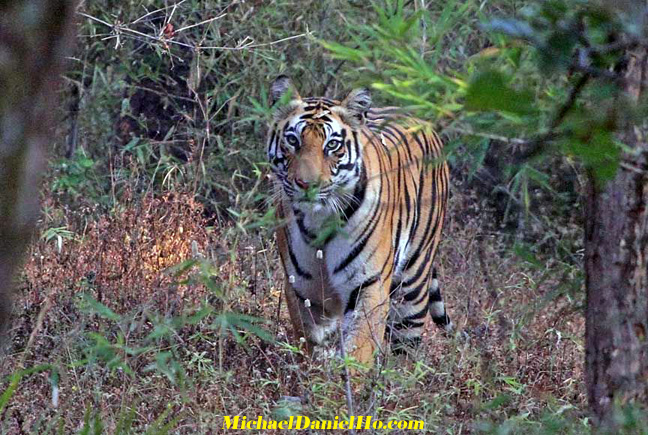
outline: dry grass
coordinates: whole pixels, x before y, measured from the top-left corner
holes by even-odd
[[[297,412],[319,419],[345,415],[347,407],[340,372],[334,363],[319,364],[304,362],[298,350],[285,344],[289,322],[280,298],[282,275],[273,241],[267,236],[244,234],[229,226],[207,227],[198,204],[189,195],[177,194],[124,200],[124,209],[98,219],[80,214],[67,219],[74,237],[64,242],[60,253],[55,239],[35,241],[22,274],[10,349],[0,371],[3,380],[15,372],[22,356],[27,368],[50,363],[50,369],[25,376],[3,413],[1,432],[13,433],[58,431],[69,432],[100,422],[108,433],[125,430],[188,433],[221,433],[222,415],[279,416]],[[514,428],[540,428],[536,422],[548,411],[580,418],[585,399],[581,388],[583,320],[570,295],[552,296],[572,270],[555,262],[535,268],[515,257],[500,235],[489,231],[489,215],[471,194],[455,192],[439,263],[448,307],[460,331],[468,331],[469,339],[442,336],[431,325],[416,358],[389,356],[382,366],[355,379],[354,405],[357,413],[384,419],[422,418],[430,432],[469,433],[488,428],[479,422],[505,423]],[[242,344],[214,326],[214,315],[230,310],[266,319],[277,342],[266,342],[249,333],[243,333]],[[85,306],[79,294],[85,293],[114,310],[113,320]],[[193,313],[200,302],[216,313],[199,321],[173,322],[183,313]],[[169,272],[169,267],[192,258],[208,258],[180,277]],[[112,343],[110,349],[126,367],[102,357],[95,333]],[[42,309],[47,312],[30,348],[24,348]],[[172,332],[155,339],[149,336],[163,325]],[[281,402],[283,396],[300,397],[300,405]],[[170,355],[166,367],[159,355]],[[127,348],[142,350],[130,355]],[[58,389],[58,404],[52,397]],[[212,264],[209,270],[198,266]]]

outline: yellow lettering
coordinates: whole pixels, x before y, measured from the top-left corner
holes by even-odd
[[[309,428],[310,424],[310,418],[306,416],[298,416],[296,422],[295,430],[296,429],[305,429]],[[302,420],[304,424],[302,425]]]
[[[408,429],[424,430],[424,421],[420,420],[418,421],[410,421],[408,427]]]
[[[238,415],[234,417],[233,422],[233,424],[229,416],[224,416],[223,429],[238,429],[239,416]]]

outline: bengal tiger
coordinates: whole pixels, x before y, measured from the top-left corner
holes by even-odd
[[[306,338],[309,349],[326,344],[341,331],[346,354],[367,365],[372,365],[374,353],[385,349],[386,340],[397,350],[409,349],[419,343],[428,311],[436,325],[450,331],[452,325],[443,302],[433,263],[442,232],[449,189],[449,169],[442,153],[443,144],[439,136],[422,121],[400,115],[398,108],[372,108],[370,91],[356,88],[340,101],[327,98],[301,98],[288,76],[279,76],[271,85],[271,101],[277,106],[267,136],[267,155],[273,176],[276,212],[280,223],[276,231],[276,239],[287,280],[285,294],[292,323],[297,336]]]

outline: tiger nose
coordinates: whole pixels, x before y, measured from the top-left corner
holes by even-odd
[[[296,185],[302,189],[306,190],[309,186],[309,183],[297,177],[294,179]]]

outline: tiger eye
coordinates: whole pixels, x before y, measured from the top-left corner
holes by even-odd
[[[338,150],[342,145],[342,142],[338,140],[330,140],[326,145],[326,149],[330,152],[334,152]]]
[[[288,145],[289,145],[293,147],[297,147],[299,145],[299,141],[296,136],[291,134],[292,135],[288,135],[284,138]]]

